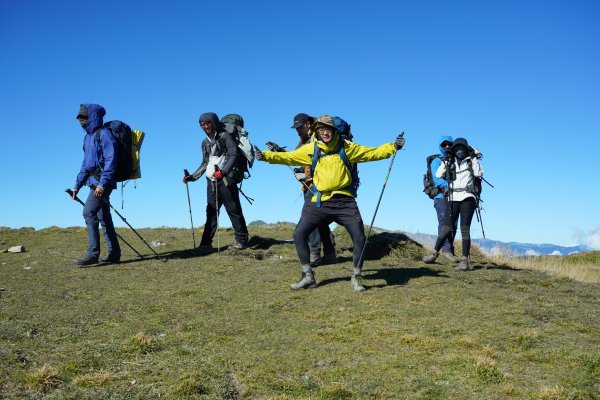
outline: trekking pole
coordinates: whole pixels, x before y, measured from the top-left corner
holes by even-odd
[[[219,222],[219,214],[218,193],[218,182],[214,180],[213,185],[215,193],[215,201],[216,215],[217,235],[217,250],[219,254],[220,252],[220,243]]]
[[[379,198],[374,213],[373,217],[370,224],[368,233],[365,240],[357,265],[360,266],[363,259],[364,254],[372,229],[374,222],[384,191],[386,187],[389,176],[398,150],[395,150],[390,163]],[[401,132],[400,136],[404,136],[404,132]]]
[[[132,250],[141,258],[145,258],[131,245],[126,241],[115,231],[116,236]],[[85,206],[84,202],[76,196],[73,198],[83,206]],[[69,196],[73,197],[73,191],[70,189],[66,189],[65,192],[70,195]]]
[[[193,248],[195,248],[196,247],[195,242],[195,235],[193,223],[191,205],[190,200],[189,189],[187,179],[186,182],[186,186],[188,205],[190,217],[192,234],[193,238]],[[184,169],[184,176],[187,177],[190,175],[187,169]]]
[[[267,142],[266,145],[268,147],[270,151],[277,152],[285,152],[285,147],[280,147],[279,149],[281,150],[277,151],[277,149],[274,143],[270,142]],[[308,191],[312,191],[311,190],[307,184],[303,181],[299,180],[299,181]],[[293,167],[288,165],[289,166],[287,166],[294,175],[297,181],[298,180],[296,177],[296,172]]]

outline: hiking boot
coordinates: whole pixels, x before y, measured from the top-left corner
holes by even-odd
[[[229,246],[228,249],[228,250],[233,251],[237,251],[245,249],[246,247],[245,245],[238,242],[237,242],[234,244]]]
[[[303,270],[301,280],[298,282],[290,285],[291,289],[294,290],[313,288],[317,287],[317,283],[312,270],[312,268],[309,263],[309,265],[303,265]]]
[[[73,260],[73,263],[79,266],[84,266],[97,264],[98,262],[98,257],[90,256],[83,256],[83,257]]]
[[[193,253],[199,255],[205,255],[209,254],[213,252],[213,250],[212,246],[208,245],[201,245],[196,248],[192,250]]]
[[[109,254],[108,254],[105,256],[100,258],[99,261],[102,264],[115,264],[120,263],[120,257],[113,256]]]
[[[441,252],[442,256],[449,260],[449,261],[454,262],[456,263],[460,261],[460,258],[457,257],[453,254],[449,252]]]
[[[354,291],[358,292],[362,292],[366,290],[366,289],[362,284],[362,276],[352,275],[351,280],[351,285]]]
[[[461,257],[458,265],[455,269],[455,270],[460,271],[465,271],[469,270],[469,265],[470,263],[468,258],[466,257]]]
[[[423,262],[427,264],[431,264],[434,263],[438,256],[438,253],[434,251],[428,255],[423,257],[422,260]]]
[[[317,265],[321,264],[322,261],[321,257],[319,253],[311,253],[310,256],[310,264]]]
[[[333,253],[329,253],[325,254],[321,261],[321,264],[324,265],[332,264],[336,264],[338,260],[337,261],[337,256],[335,252],[331,252]]]

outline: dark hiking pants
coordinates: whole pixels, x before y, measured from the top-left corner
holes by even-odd
[[[319,208],[314,202],[305,202],[303,209],[301,218],[295,230],[293,235],[296,248],[301,264],[306,265],[310,263],[310,253],[307,240],[310,233],[320,225],[328,225],[334,221],[345,228],[352,239],[353,245],[354,275],[360,275],[362,268],[362,260],[359,261],[362,249],[366,240],[364,232],[364,224],[357,205],[355,199],[351,197],[342,195],[335,195],[331,199],[322,202]]]
[[[321,251],[321,247],[322,237],[324,238],[323,243],[323,247],[324,253],[330,253],[334,251],[334,247],[333,243],[331,229],[330,231],[329,225],[321,224],[318,228],[313,230],[308,237],[308,242],[311,254],[320,255]],[[304,197],[305,203],[310,202],[313,195],[308,189],[304,193]],[[319,232],[322,231],[323,235]]]
[[[453,201],[449,202],[449,208],[447,211],[446,217],[442,231],[442,235],[438,236],[434,249],[439,252],[445,240],[453,234],[455,238],[456,227],[460,215],[460,228],[462,239],[462,253],[463,257],[469,257],[471,244],[470,231],[471,222],[476,209],[476,201],[472,196],[462,201]]]
[[[235,241],[246,246],[248,239],[248,230],[241,206],[238,187],[231,181],[226,186],[223,180],[215,182],[207,179],[207,194],[206,221],[200,245],[211,246],[213,238],[217,230],[217,211],[223,205],[230,219],[234,231]],[[215,193],[215,184],[217,188],[217,193]],[[217,203],[217,194],[218,196],[218,206]]]
[[[445,214],[448,207],[448,201],[444,198],[436,198],[434,201],[434,207],[436,211],[438,222],[438,236],[441,236],[442,234],[445,218]],[[454,231],[444,242],[440,251],[444,252],[454,254]]]

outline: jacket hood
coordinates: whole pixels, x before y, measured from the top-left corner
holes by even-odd
[[[220,121],[216,113],[211,112],[207,112],[200,115],[199,119],[199,123],[206,122],[211,122],[213,127],[217,133],[223,131],[224,129],[224,125]]]
[[[443,142],[448,141],[452,143],[454,142],[453,138],[450,136],[440,136],[440,138],[438,144],[439,149],[442,156],[446,156],[445,150],[444,149],[441,145]]]
[[[81,106],[86,107],[88,112],[88,121],[84,127],[85,131],[89,134],[94,134],[98,129],[102,127],[103,123],[103,118],[106,113],[105,109],[101,105],[95,104],[82,104]]]

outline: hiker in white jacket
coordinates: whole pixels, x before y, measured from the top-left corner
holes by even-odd
[[[477,187],[475,177],[480,178],[483,174],[483,169],[477,158],[469,155],[469,146],[467,140],[463,138],[457,138],[453,143],[451,151],[438,168],[435,174],[436,178],[444,178],[448,183],[448,187],[445,193],[445,197],[448,202],[448,206],[442,231],[436,241],[433,252],[422,259],[426,263],[434,263],[446,238],[454,232],[460,215],[460,227],[462,239],[462,249],[463,255],[456,269],[463,271],[469,270],[469,261],[471,240],[470,235],[470,227],[474,213],[477,207],[479,191]]]

